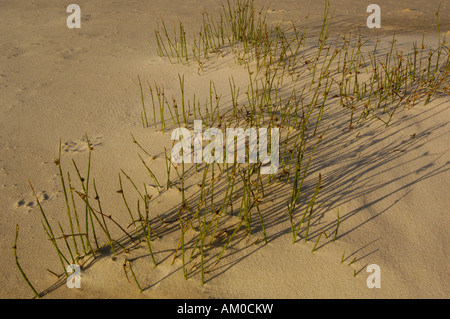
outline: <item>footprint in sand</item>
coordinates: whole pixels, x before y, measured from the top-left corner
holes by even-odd
[[[30,195],[24,198],[19,199],[15,204],[14,208],[27,211],[28,212],[30,211],[37,206],[37,202],[33,195],[30,194]],[[38,198],[38,199],[41,204],[55,197],[55,195],[47,193],[46,191],[41,191],[36,194]]]
[[[25,50],[19,47],[13,47],[13,48],[8,51],[10,51],[7,56],[8,59],[12,58],[16,58],[24,54],[25,52]]]
[[[78,153],[86,151],[88,151],[88,147],[85,136],[81,139],[76,141],[71,141],[65,142],[62,146],[62,150],[67,153]],[[102,145],[103,137],[101,136],[97,136],[92,138],[90,136],[89,141],[91,148],[94,148],[101,145]]]
[[[401,13],[416,14],[423,14],[423,12],[417,9],[406,8],[406,9],[401,10]]]
[[[69,60],[72,59],[77,56],[78,53],[81,52],[82,48],[69,48],[71,49],[66,49],[57,51],[58,56],[65,60]]]
[[[269,8],[268,13],[274,14],[272,13],[283,13],[287,11],[283,9],[281,10],[274,10],[270,9]]]

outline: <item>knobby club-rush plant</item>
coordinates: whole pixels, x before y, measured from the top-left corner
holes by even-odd
[[[138,142],[132,134],[132,141],[138,148],[142,174],[136,178],[122,170],[118,173],[119,189],[112,191],[124,203],[121,209],[107,212],[101,189],[101,176],[94,179],[91,173],[92,146],[87,136],[88,159],[85,173],[72,159],[73,169],[78,177],[75,184],[69,172],[64,172],[61,146],[56,160],[67,220],[61,222],[48,219],[30,181],[30,185],[43,220],[42,226],[54,248],[63,269],[60,276],[67,277],[66,266],[90,256],[96,259],[109,252],[117,256],[127,251],[129,245],[143,244],[154,267],[160,265],[160,242],[168,239],[164,235],[176,233],[173,249],[172,265],[181,269],[184,278],[199,277],[201,284],[207,283],[209,276],[225,257],[230,246],[239,244],[245,237],[268,245],[273,237],[270,215],[277,214],[290,228],[293,244],[302,235],[306,241],[318,234],[311,252],[319,254],[318,244],[322,238],[337,241],[341,220],[338,210],[336,223],[330,224],[327,230],[336,226],[333,237],[315,224],[322,207],[317,204],[327,187],[327,178],[319,171],[314,161],[331,125],[327,116],[335,101],[348,120],[348,130],[352,130],[371,120],[382,121],[388,129],[400,108],[410,108],[422,101],[427,104],[437,97],[450,92],[450,56],[446,39],[440,37],[436,48],[426,48],[424,38],[419,46],[415,41],[411,53],[398,48],[395,34],[390,41],[389,49],[378,49],[379,37],[375,40],[349,34],[332,39],[330,33],[333,16],[329,2],[325,2],[322,26],[313,44],[307,36],[307,25],[270,23],[266,8],[257,9],[253,0],[229,0],[221,6],[217,15],[203,12],[201,27],[193,35],[181,21],[173,29],[161,19],[155,34],[158,55],[207,76],[214,63],[210,63],[217,55],[226,56],[248,72],[248,85],[240,85],[232,75],[228,80],[229,92],[221,92],[212,79],[201,102],[201,92],[189,92],[185,74],[178,74],[177,89],[171,90],[160,83],[147,80],[148,90],[144,90],[140,75],[137,80],[141,99],[140,118],[143,130],[153,125],[154,134],[172,131],[174,144],[161,149],[158,157],[164,156],[165,173],[155,165],[156,153],[146,151],[144,141]],[[164,199],[171,190],[181,196],[178,206],[163,212],[155,210],[155,199]],[[124,265],[125,274],[129,270],[139,290],[144,292],[149,284],[135,273],[129,260]],[[17,262],[17,229],[14,250],[17,268],[35,295],[40,297]],[[284,200],[285,211],[270,212],[273,199]],[[125,214],[130,225],[122,225],[116,221],[117,214]],[[289,195],[285,197],[276,192],[289,188]],[[147,100],[151,98],[152,112],[147,112]],[[157,194],[149,195],[149,184],[155,188]],[[310,187],[304,186],[310,182],[315,183]],[[344,262],[345,250],[340,261]],[[439,10],[437,16],[439,32]]]

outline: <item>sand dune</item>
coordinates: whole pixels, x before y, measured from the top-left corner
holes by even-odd
[[[185,281],[180,256],[171,264],[180,236],[179,223],[161,223],[158,230],[160,237],[152,242],[158,267],[154,267],[145,243],[131,243],[121,230],[110,223],[111,233],[126,247],[116,258],[105,248],[95,259],[91,256],[82,259],[82,289],[67,289],[65,277],[56,278],[48,269],[61,275],[61,266],[53,246],[42,229],[39,207],[28,183],[29,178],[53,228],[58,230],[58,220],[68,232],[67,212],[58,169],[54,162],[61,142],[63,173],[70,172],[76,191],[81,189],[72,160],[86,173],[89,150],[86,133],[93,148],[91,173],[99,192],[103,211],[111,214],[120,225],[128,226],[131,222],[119,191],[118,175],[123,169],[140,187],[145,183],[152,198],[150,212],[152,219],[175,217],[183,195],[174,187],[159,193],[138,155],[142,154],[159,181],[166,181],[165,148],[172,149],[170,124],[166,132],[155,131],[147,82],[163,86],[168,97],[181,101],[179,75],[184,75],[186,99],[192,104],[194,93],[203,110],[213,82],[224,109],[231,105],[230,78],[234,79],[243,100],[249,84],[249,70],[238,64],[229,49],[212,55],[201,70],[194,64],[171,63],[167,58],[158,56],[154,31],[161,16],[171,29],[182,20],[190,43],[202,22],[202,9],[215,14],[221,7],[217,1],[78,1],[82,16],[81,29],[66,28],[68,2],[45,1],[0,1],[0,80],[0,199],[2,203],[0,210],[0,298],[32,298],[33,294],[16,268],[12,249],[16,223],[20,228],[17,253],[22,267],[35,288],[47,298],[448,298],[450,290],[448,236],[449,179],[449,90],[441,90],[426,106],[423,99],[413,107],[400,107],[386,129],[385,117],[359,122],[349,131],[349,113],[340,106],[339,91],[330,93],[318,131],[326,134],[315,151],[304,186],[304,198],[298,206],[305,208],[313,194],[320,174],[322,186],[316,201],[309,242],[304,242],[305,232],[301,231],[298,241],[293,245],[287,203],[292,192],[292,183],[266,184],[264,199],[261,203],[268,240],[266,246],[255,211],[252,235],[239,230],[218,265],[214,260],[239,222],[237,213],[224,217],[221,234],[206,255],[205,285],[200,285],[200,270],[197,256],[188,265],[189,278]],[[330,2],[334,17],[330,24],[328,41],[332,45],[345,34],[362,35],[368,53],[377,43],[380,56],[389,51],[394,32],[398,51],[411,52],[414,42],[421,44],[423,35],[426,49],[438,46],[438,36],[435,13],[440,1],[377,1],[382,9],[382,29],[367,29],[366,2],[343,0]],[[270,3],[267,19],[292,33],[292,20],[301,31],[307,21],[305,45],[300,51],[305,61],[317,51],[317,40],[323,20],[323,2],[281,0]],[[279,96],[288,98],[294,88],[298,92],[311,81],[311,71],[306,71],[297,81],[285,80]],[[203,172],[195,173],[194,166],[189,166],[186,197],[197,199]],[[381,270],[381,289],[369,289],[366,284],[369,264],[378,264]],[[449,3],[440,4],[440,38],[450,30]],[[149,127],[144,129],[141,120],[142,108],[138,74],[144,85]],[[130,260],[144,292],[140,294],[128,271],[129,283],[123,269],[124,260]],[[138,196],[123,173],[124,193],[130,196],[130,205],[135,212]],[[217,182],[218,206],[223,199],[226,187]],[[339,237],[333,241],[338,211],[340,216]],[[133,136],[154,159],[147,157],[133,141]],[[193,228],[186,232],[186,240],[199,236]],[[323,231],[328,235],[320,237],[315,253],[310,252]],[[268,1],[255,1],[257,6],[268,5]],[[298,223],[304,210],[294,216]],[[369,79],[368,71],[359,81]],[[241,201],[233,203],[238,212]],[[172,121],[166,110],[166,122]],[[158,114],[157,128],[162,124]]]

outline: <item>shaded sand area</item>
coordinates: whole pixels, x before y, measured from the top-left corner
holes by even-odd
[[[330,92],[318,131],[325,134],[315,150],[294,219],[298,224],[321,176],[321,188],[314,205],[307,242],[304,226],[294,245],[287,205],[292,193],[292,183],[265,183],[265,195],[260,203],[268,244],[264,243],[263,231],[255,209],[250,236],[244,227],[238,230],[217,265],[215,260],[239,222],[240,197],[235,197],[234,208],[223,219],[214,241],[205,254],[205,283],[200,285],[201,272],[198,251],[186,266],[188,278],[184,280],[181,250],[172,264],[181,231],[176,217],[183,195],[174,186],[159,193],[138,155],[142,156],[164,187],[166,176],[165,147],[170,153],[172,120],[166,109],[167,131],[160,132],[161,118],[157,113],[157,132],[153,126],[153,115],[147,82],[163,86],[170,103],[172,96],[181,101],[179,76],[184,74],[184,91],[191,104],[194,93],[205,115],[205,101],[209,99],[212,82],[224,110],[231,106],[230,77],[244,100],[249,86],[249,69],[237,63],[229,49],[214,53],[201,70],[197,64],[170,63],[168,58],[158,56],[155,34],[161,16],[170,30],[182,20],[188,39],[201,28],[203,9],[215,15],[221,7],[218,1],[185,0],[163,1],[78,1],[82,17],[81,29],[68,29],[66,8],[72,1],[0,1],[0,202],[0,298],[32,298],[33,294],[21,276],[15,264],[13,250],[15,226],[19,224],[18,253],[20,264],[37,291],[47,298],[448,298],[450,290],[449,265],[449,143],[450,100],[448,90],[437,93],[426,106],[423,98],[412,107],[398,107],[387,128],[388,115],[375,114],[366,121],[351,124],[349,112],[340,105],[339,90]],[[63,273],[55,249],[41,227],[42,216],[27,180],[31,181],[50,224],[59,237],[58,221],[68,234],[69,223],[56,160],[61,140],[61,161],[64,177],[69,170],[75,191],[82,191],[72,160],[76,162],[85,179],[89,151],[86,133],[93,148],[90,177],[96,184],[103,211],[132,233],[129,216],[120,193],[119,172],[132,210],[136,214],[137,194],[122,170],[141,188],[144,182],[151,197],[149,213],[156,228],[151,247],[158,265],[154,267],[146,242],[131,243],[120,229],[108,221],[111,233],[123,246],[115,258],[108,247],[81,260],[82,289],[68,289],[64,277],[55,278]],[[334,16],[329,28],[330,44],[349,33],[363,35],[365,52],[371,51],[377,42],[380,56],[389,52],[394,31],[399,52],[412,52],[414,42],[428,49],[439,44],[435,13],[440,1],[376,1],[382,10],[382,29],[371,30],[366,27],[368,2],[344,0],[330,3]],[[267,24],[278,23],[292,33],[292,20],[302,33],[307,15],[306,39],[300,51],[306,74],[299,73],[297,85],[289,77],[279,95],[288,99],[292,91],[299,92],[312,81],[308,57],[314,55],[323,20],[324,3],[316,1],[272,0],[267,15]],[[190,165],[185,197],[197,200],[203,172]],[[366,284],[369,264],[378,264],[381,270],[381,289],[369,289]],[[444,1],[440,5],[440,32],[450,38],[450,4]],[[141,120],[142,107],[138,76],[142,79],[149,127],[143,128]],[[129,282],[122,266],[125,260],[129,260],[144,292],[140,293],[128,271]],[[226,186],[217,182],[217,206],[223,202]],[[194,227],[186,231],[186,241],[195,239],[198,234]],[[147,156],[133,141],[134,137],[152,157]],[[107,237],[99,235],[100,245],[108,244]],[[309,157],[313,144],[307,144],[305,159]],[[78,202],[80,217],[85,213],[82,202]],[[269,4],[265,1],[255,1],[257,8]],[[96,197],[91,183],[90,198]],[[177,187],[176,174],[173,169],[172,178]],[[337,239],[333,238],[339,223]]]

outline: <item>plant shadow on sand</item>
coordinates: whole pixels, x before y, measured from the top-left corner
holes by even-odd
[[[315,242],[318,236],[324,231],[329,235],[328,239],[322,237],[316,251],[334,242],[333,235],[337,225],[337,220],[330,221],[330,215],[334,217],[338,208],[370,195],[370,199],[346,212],[341,210],[340,223],[346,225],[352,218],[376,205],[380,207],[368,218],[356,225],[338,234],[337,241],[386,213],[409,193],[409,189],[418,183],[448,170],[448,163],[438,166],[434,154],[418,152],[431,138],[438,139],[434,132],[447,124],[429,128],[412,136],[394,126],[402,124],[396,121],[388,131],[381,122],[373,122],[374,129],[363,128],[348,131],[348,115],[341,109],[337,107],[335,113],[331,107],[329,117],[335,121],[318,149],[309,169],[311,178],[306,181],[302,192],[303,199],[295,212],[295,216],[301,216],[314,191],[316,182],[314,178],[322,171],[323,187],[318,198],[316,208],[311,217],[310,241]],[[213,283],[215,278],[222,275],[232,268],[264,247],[259,224],[255,220],[252,224],[252,235],[248,234],[244,228],[238,230],[218,265],[216,256],[226,242],[229,235],[223,233],[217,238],[204,258],[207,279],[204,283]],[[264,201],[261,205],[268,242],[272,243],[279,237],[287,235],[291,232],[287,210],[287,198],[279,195],[284,192],[288,195],[290,183],[282,182],[284,184],[266,185]],[[155,229],[159,238],[153,240],[154,246],[158,241],[171,240],[175,243],[181,231],[176,218],[180,207],[176,205],[159,216],[167,221],[161,229]],[[143,253],[143,243],[133,243],[126,235],[117,240],[129,252],[136,250],[139,256],[126,259],[133,261],[150,258],[149,254]],[[437,104],[417,115],[409,116],[409,120],[414,120],[419,127],[422,122],[439,116],[442,111],[436,112],[442,105]],[[236,207],[225,216],[219,225],[219,229],[235,229],[237,222],[236,217],[239,213],[239,205],[235,203]],[[376,239],[370,243],[372,250],[360,256],[366,247],[362,247],[346,255],[345,262],[356,256],[358,262],[377,252]],[[109,246],[99,250],[96,260],[91,257],[83,265],[83,270],[87,270],[103,258],[112,258],[113,254]],[[200,274],[198,252],[184,266],[189,269],[187,278],[198,278]],[[175,249],[154,250],[158,264],[170,263],[174,255]],[[142,287],[145,291],[152,288],[162,281],[173,275],[180,275],[183,266],[175,264],[167,275]],[[43,296],[64,285],[66,281],[63,276],[58,282],[39,293]],[[222,199],[226,190],[226,182],[217,182],[215,196]],[[190,255],[194,242],[192,242],[184,248]],[[158,223],[160,217],[151,217],[150,225]],[[299,232],[298,242],[304,238],[304,229]],[[190,198],[190,202],[198,202],[198,195]],[[235,193],[237,198],[242,197],[242,190]],[[142,228],[138,228],[139,236],[143,236]],[[148,264],[150,274],[153,266]],[[393,170],[402,172],[393,174]],[[413,119],[420,116],[422,120]],[[425,163],[424,158],[430,158]],[[154,215],[150,209],[150,216]]]

